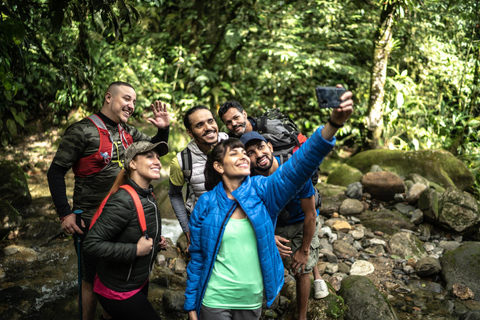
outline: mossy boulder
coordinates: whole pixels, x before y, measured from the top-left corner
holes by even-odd
[[[457,283],[462,284],[470,288],[474,293],[474,300],[480,301],[480,242],[463,242],[458,248],[447,252],[439,259],[442,266],[442,270],[441,273],[446,282],[446,286],[448,290],[451,290],[454,284]]]
[[[473,175],[466,165],[446,150],[425,150],[413,151],[391,150],[376,149],[359,153],[348,160],[346,164],[356,168],[365,173],[369,171],[372,165],[376,164],[384,169],[395,173],[403,178],[415,173],[446,188],[451,187],[455,187],[462,190],[468,190],[473,184],[475,180]]]
[[[24,173],[20,166],[12,161],[5,160],[0,162],[0,177],[2,177],[0,183],[0,200],[4,200],[7,201],[14,207],[18,210],[27,206],[31,203],[32,199],[28,186],[28,182]]]
[[[397,320],[398,316],[386,298],[376,289],[374,285],[367,277],[361,276],[348,276],[342,280],[342,285],[338,293],[343,299],[348,308],[344,320],[369,320],[373,319],[392,320]]]
[[[154,192],[158,207],[161,214],[162,218],[171,219],[176,219],[175,213],[174,212],[168,195],[169,185],[169,181],[170,180],[166,179],[154,187]]]
[[[325,158],[320,166],[320,172],[328,175],[342,165],[343,160],[336,158]]]
[[[408,259],[408,257],[413,257],[416,261],[427,256],[427,255],[423,247],[423,244],[418,237],[413,234],[409,232],[398,232],[391,237],[388,241],[388,245],[390,249],[391,254],[399,256],[404,259]]]
[[[357,216],[362,222],[365,227],[369,228],[373,231],[381,231],[385,233],[390,235],[394,234],[398,232],[402,229],[415,230],[416,228],[414,224],[404,215],[398,212],[385,209],[377,211],[372,211],[368,210],[364,211],[361,215]]]
[[[478,202],[473,197],[467,193],[454,188],[448,188],[442,196],[440,203],[441,210],[438,222],[444,228],[448,230],[467,235],[472,233],[478,229],[478,225],[480,221],[479,208]]]
[[[347,187],[349,184],[360,181],[363,175],[361,171],[353,167],[346,164],[342,164],[332,172],[328,175],[327,183],[330,184],[342,186]]]

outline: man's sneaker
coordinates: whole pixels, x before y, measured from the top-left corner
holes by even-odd
[[[329,291],[327,286],[324,280],[322,279],[318,279],[314,281],[314,298],[317,299],[321,299],[326,297],[329,295]]]

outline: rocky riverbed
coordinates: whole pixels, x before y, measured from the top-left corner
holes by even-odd
[[[339,167],[329,170],[329,181],[318,186],[323,198],[322,212],[323,226],[319,235],[321,243],[318,266],[330,289],[331,295],[321,300],[309,299],[308,319],[480,319],[480,246],[478,201],[456,185],[442,185],[437,179],[414,173],[398,173],[390,166],[387,171],[381,164],[361,173],[342,165],[343,177],[349,179],[340,186],[331,183]],[[21,176],[25,169],[4,161],[0,165],[3,177],[14,176],[7,186],[5,181],[0,189],[4,195],[10,190],[16,190],[1,198],[0,251],[0,319],[73,319],[78,317],[76,298],[77,292],[77,262],[71,238],[63,234],[46,189],[45,167],[30,165],[28,180],[22,181]],[[158,255],[151,277],[150,299],[163,319],[186,319],[182,309],[188,258],[185,252],[185,239],[182,235],[177,240],[179,229],[172,225],[170,247]],[[263,319],[295,319],[295,279],[285,270],[285,286],[271,309],[264,309]],[[166,183],[156,185],[157,199],[165,218],[173,219],[166,195]],[[346,169],[355,172],[347,178]]]

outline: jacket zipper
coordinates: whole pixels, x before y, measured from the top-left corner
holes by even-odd
[[[147,195],[147,198],[148,202],[152,204],[155,208],[155,212],[156,224],[156,231],[155,236],[153,239],[154,243],[156,241],[158,234],[158,222],[157,207],[155,203],[156,202],[151,201]],[[152,249],[152,253],[150,258],[149,267],[149,273],[150,275],[152,263],[154,251],[154,249]],[[126,281],[128,282],[130,278],[133,267],[133,262],[130,266]]]
[[[156,231],[155,236],[153,239],[154,242],[150,259],[149,268],[149,273],[150,275],[152,264],[153,266],[152,262],[154,257],[153,257],[155,250],[154,251],[155,245],[155,243],[157,240],[159,228],[158,227],[158,222],[157,207],[155,203],[156,202],[151,201],[149,197],[147,195],[147,200],[154,206],[155,210],[154,212],[156,221]]]
[[[214,250],[214,255],[211,262],[209,269],[209,273],[207,278],[203,286],[202,290],[201,299],[200,299],[202,302],[206,289],[207,285],[213,269],[213,265],[216,259],[218,247],[220,242],[220,238],[221,238],[223,232],[220,232],[220,233],[216,241],[215,247]],[[230,209],[225,217],[223,223],[222,221],[222,225],[221,230],[223,230],[226,224],[227,219],[228,219],[235,208],[237,207],[237,203],[235,202]],[[199,312],[201,304],[200,302],[198,307],[197,305],[197,313],[200,313]]]

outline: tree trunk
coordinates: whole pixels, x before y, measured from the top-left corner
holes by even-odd
[[[389,4],[382,12],[377,33],[373,55],[373,66],[371,76],[371,82],[369,103],[367,119],[367,127],[368,131],[366,148],[374,149],[379,147],[379,143],[383,129],[383,120],[384,104],[385,86],[387,74],[388,58],[391,52],[393,39],[392,34],[393,18],[394,6]]]

